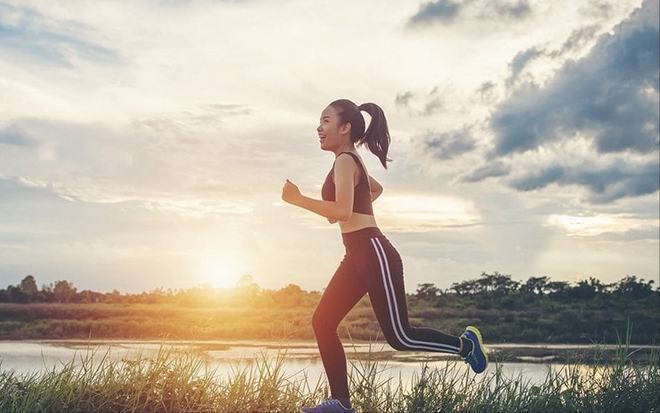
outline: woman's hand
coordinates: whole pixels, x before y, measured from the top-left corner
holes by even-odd
[[[301,192],[297,186],[287,179],[283,187],[282,192],[282,198],[285,202],[290,203],[295,205],[296,203],[302,196]]]
[[[327,218],[328,222],[331,224],[333,224],[337,222],[338,221],[330,218]]]

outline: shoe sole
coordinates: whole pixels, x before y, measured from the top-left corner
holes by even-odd
[[[477,327],[473,326],[469,326],[465,329],[472,332],[476,335],[476,336],[479,342],[479,344],[481,348],[482,353],[484,354],[485,361],[484,372],[488,364],[488,358],[487,349],[483,343],[483,340],[480,332]]]

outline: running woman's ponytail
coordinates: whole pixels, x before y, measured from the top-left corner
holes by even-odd
[[[351,124],[351,141],[357,144],[358,147],[366,143],[370,151],[378,157],[386,170],[387,168],[387,162],[392,160],[387,158],[387,154],[390,142],[390,137],[386,119],[383,111],[379,106],[374,103],[365,103],[358,106],[350,100],[344,99],[339,99],[330,104],[337,110],[341,126],[349,121]],[[362,109],[370,115],[371,119],[368,129],[364,132],[365,126],[364,118],[360,112]]]

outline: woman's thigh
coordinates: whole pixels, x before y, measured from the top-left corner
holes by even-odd
[[[314,313],[313,321],[315,325],[321,324],[330,328],[336,328],[344,317],[367,292],[367,287],[364,281],[361,277],[352,259],[345,255],[325,289]]]

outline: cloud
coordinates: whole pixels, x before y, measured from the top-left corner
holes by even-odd
[[[596,204],[607,203],[626,197],[633,197],[655,193],[659,189],[660,181],[660,164],[656,161],[640,164],[633,164],[617,159],[609,165],[604,166],[590,165],[570,166],[552,165],[523,175],[510,180],[509,185],[514,188],[523,191],[529,191],[542,188],[554,183],[561,186],[572,185],[578,185],[586,187],[591,190],[589,201]]]
[[[507,88],[511,88],[515,84],[523,70],[533,61],[542,57],[546,57],[555,59],[563,56],[573,51],[580,50],[589,41],[594,37],[600,27],[598,24],[594,24],[579,28],[573,31],[565,41],[558,49],[554,50],[536,46],[531,47],[517,53],[509,64],[510,72],[509,76],[505,82]]]
[[[658,218],[645,219],[631,214],[623,213],[599,213],[587,212],[577,215],[553,214],[548,216],[547,221],[547,225],[556,226],[562,228],[569,237],[597,237],[602,240],[640,240],[645,239],[658,240]]]
[[[398,93],[395,99],[395,104],[398,106],[408,107],[410,99],[413,97],[413,93],[410,91],[406,91],[408,92]]]
[[[473,170],[459,178],[459,182],[477,182],[485,179],[489,177],[496,177],[506,175],[510,172],[511,168],[504,163],[500,161],[496,161],[477,168]]]
[[[510,18],[519,19],[525,17],[532,12],[528,2],[525,0],[518,0],[517,2],[513,3],[504,2],[500,1],[494,1],[491,3],[496,15],[509,17]]]
[[[568,137],[576,133],[592,134],[596,149],[601,153],[629,150],[642,153],[647,153],[657,150],[658,144],[658,20],[658,2],[647,1],[615,29],[615,34],[603,34],[588,55],[577,61],[568,61],[546,86],[527,85],[521,88],[496,108],[489,123],[495,133],[495,145],[487,157],[492,158],[534,149],[548,142]]]
[[[418,99],[422,101],[421,104],[413,104],[413,100],[416,95],[411,91],[402,92],[397,94],[395,101],[396,106],[406,108],[410,116],[429,116],[434,114],[445,107],[445,103],[439,92],[439,87],[435,86],[427,95],[423,96]],[[415,108],[422,105],[421,109]]]
[[[137,118],[131,121],[134,127],[156,134],[165,133],[180,136],[180,140],[195,144],[199,143],[201,139],[185,137],[188,135],[196,135],[203,131],[213,131],[229,119],[240,116],[250,115],[254,112],[252,109],[243,105],[233,104],[219,104],[208,104],[198,108],[184,110],[177,113],[171,113],[149,117]]]
[[[13,125],[10,125],[4,128],[0,128],[0,144],[20,146],[34,146],[35,142],[28,136],[26,135]]]
[[[142,202],[151,209],[161,209],[189,216],[236,214],[247,214],[253,210],[254,204],[246,195],[247,190],[238,189],[232,180],[241,178],[241,165],[245,161],[234,157],[234,153],[223,155],[230,143],[211,140],[203,129],[220,121],[218,112],[244,113],[244,109],[231,105],[213,105],[212,109],[192,110],[171,118],[171,124],[157,119],[136,119],[124,125],[108,125],[102,122],[71,122],[32,118],[21,118],[14,121],[8,133],[0,129],[0,144],[4,141],[17,141],[18,137],[30,136],[31,146],[10,147],[0,166],[0,174],[17,177],[31,186],[48,188],[59,197],[73,201],[91,203],[112,203],[128,201]],[[243,177],[243,182],[264,182],[263,178],[250,175]],[[15,130],[23,131],[20,135],[15,134]],[[186,137],[189,132],[194,138]]]
[[[551,57],[556,57],[561,56],[571,51],[578,50],[582,47],[595,36],[600,27],[600,24],[591,24],[574,30],[558,50],[546,52]]]
[[[609,241],[624,242],[628,242],[642,240],[647,240],[658,241],[658,234],[660,233],[660,229],[657,225],[657,220],[656,222],[656,226],[644,229],[634,229],[628,230],[624,232],[605,232],[598,235],[599,239]]]
[[[429,132],[418,140],[418,144],[421,148],[421,153],[429,153],[433,158],[443,160],[448,160],[475,149],[475,142],[471,132],[472,126],[465,126],[460,129],[444,132]]]
[[[423,25],[438,21],[441,22],[451,22],[458,13],[462,5],[448,0],[439,0],[434,2],[425,3],[420,6],[420,10],[414,15],[410,19],[408,23],[409,26]]]
[[[590,0],[585,2],[581,2],[578,8],[579,13],[587,17],[598,18],[608,18],[612,9],[612,4],[604,0]]]
[[[68,67],[73,67],[76,60],[80,58],[106,63],[117,62],[121,59],[115,51],[100,44],[87,40],[94,37],[95,33],[89,27],[74,21],[57,20],[43,15],[34,9],[27,7],[17,7],[0,2],[0,50],[19,56],[44,63]]]
[[[452,196],[423,194],[411,192],[392,194],[385,198],[379,200],[378,209],[379,220],[387,231],[396,232],[419,232],[434,231],[451,228],[461,228],[481,225],[482,218],[474,204],[469,200]]]
[[[482,95],[487,93],[491,91],[495,86],[495,83],[491,81],[488,81],[484,82],[478,87],[477,92]]]
[[[514,83],[514,82],[527,63],[543,54],[543,51],[536,48],[536,47],[532,47],[518,53],[517,53],[510,64],[510,77],[506,81],[507,86],[509,86]]]
[[[499,19],[507,21],[523,19],[531,14],[531,9],[527,0],[519,0],[515,2],[511,2],[498,0],[466,0],[461,3],[457,3],[450,0],[439,0],[433,2],[423,3],[417,13],[410,17],[407,23],[408,28],[427,26],[436,23],[448,25],[454,23],[459,15],[472,16],[480,21],[486,21],[494,19]]]

